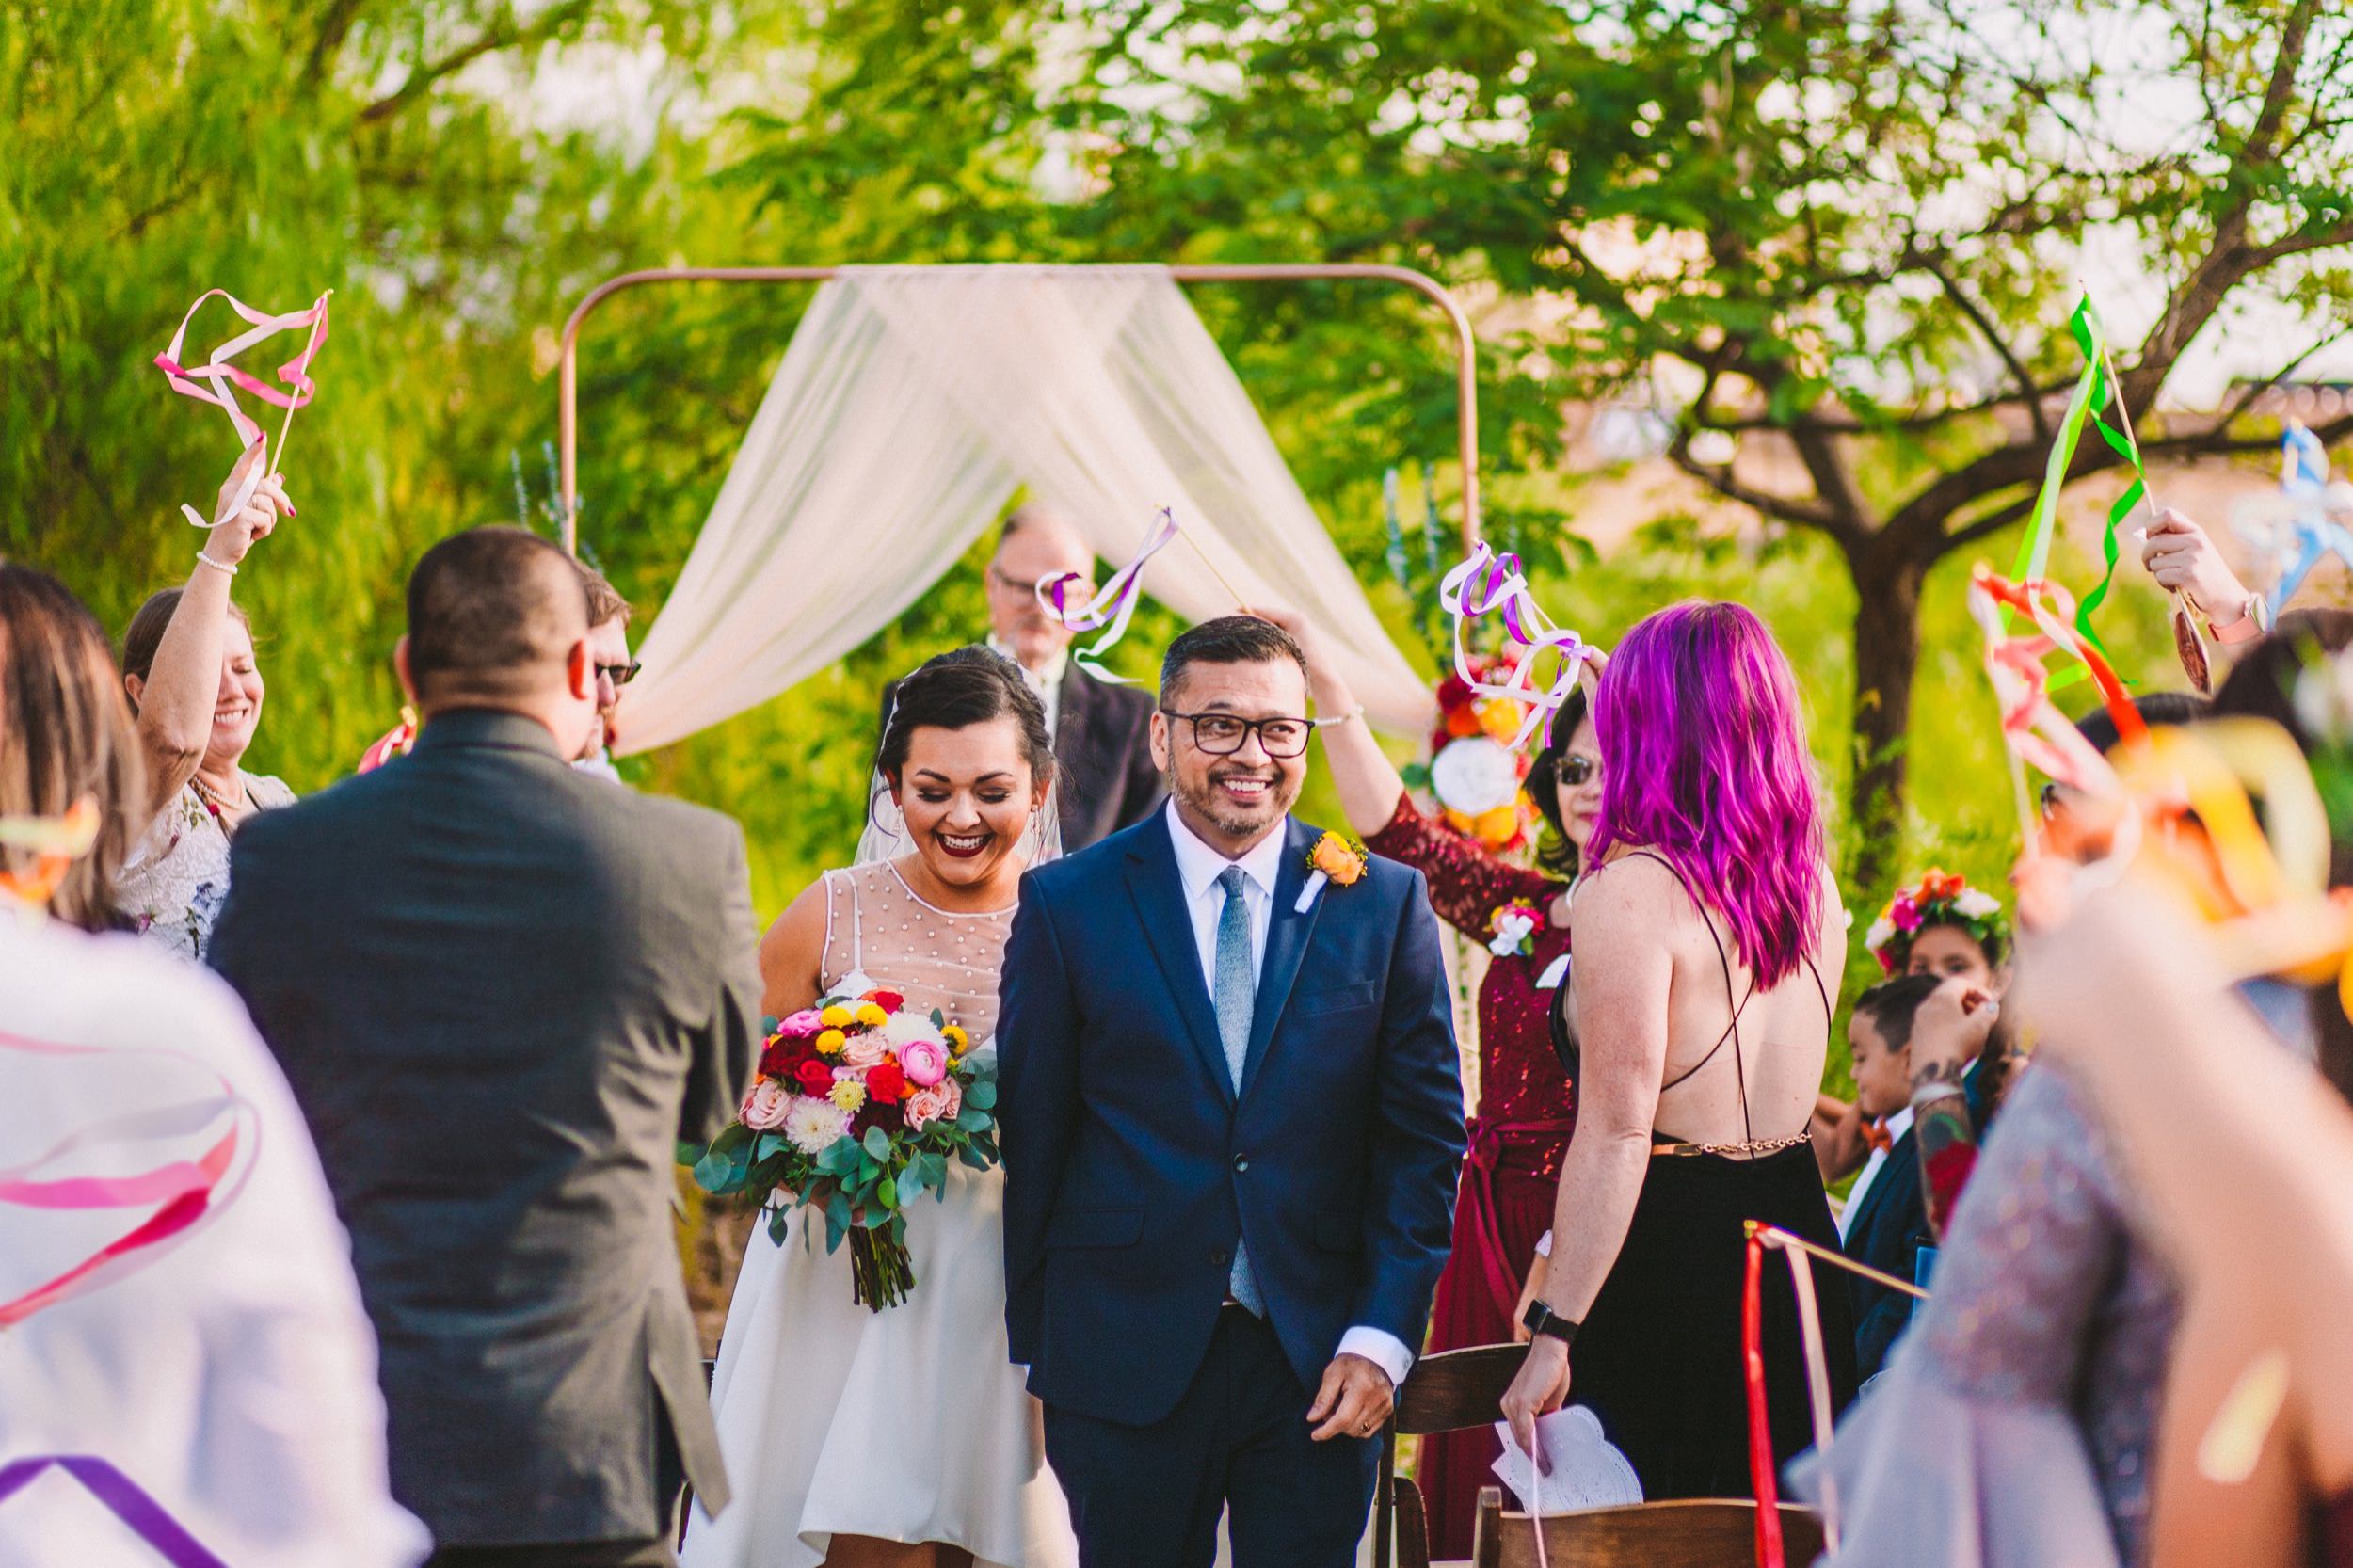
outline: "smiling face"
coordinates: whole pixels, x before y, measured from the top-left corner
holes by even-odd
[[[1557,802],[1563,836],[1580,857],[1584,856],[1597,818],[1602,795],[1602,760],[1596,733],[1590,717],[1580,722],[1559,759],[1556,775]],[[1582,773],[1583,783],[1573,782],[1574,777]]]
[[[243,619],[231,615],[223,629],[222,664],[214,716],[205,754],[206,767],[224,774],[234,769],[253,740],[263,705],[265,687],[257,664],[250,632]]]
[[[926,872],[944,885],[967,888],[1017,876],[1026,862],[1017,852],[1042,798],[1027,760],[1017,720],[1009,714],[960,728],[920,727],[909,737],[906,761],[891,790]]]
[[[1961,977],[1992,995],[1999,992],[1995,975],[1979,943],[1964,930],[1951,925],[1929,925],[1916,933],[1910,947],[1906,968],[1908,974],[1932,974],[1941,978]]]
[[[1269,757],[1256,730],[1244,738],[1236,752],[1221,756],[1203,749],[1192,720],[1172,718],[1168,711],[1193,715],[1221,715],[1248,720],[1281,718],[1303,721],[1308,708],[1305,672],[1289,658],[1232,663],[1195,663],[1186,666],[1150,726],[1153,759],[1168,777],[1178,812],[1198,837],[1231,858],[1244,854],[1282,822],[1299,794],[1306,768],[1305,753],[1288,758]]]

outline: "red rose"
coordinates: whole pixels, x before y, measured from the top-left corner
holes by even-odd
[[[1469,685],[1457,675],[1449,673],[1437,685],[1435,696],[1441,710],[1449,712],[1470,702],[1474,695]]]
[[[780,1036],[770,1041],[763,1049],[760,1062],[760,1073],[772,1079],[792,1080],[796,1076],[799,1064],[809,1057],[808,1042]]]
[[[812,1056],[802,1060],[793,1070],[802,1093],[812,1097],[824,1097],[829,1094],[834,1082],[833,1070],[822,1061]]]
[[[865,1081],[871,1099],[893,1104],[905,1096],[907,1085],[903,1069],[894,1061],[885,1061],[867,1070]]]
[[[888,1013],[895,1014],[904,1007],[904,998],[900,992],[885,989],[876,989],[866,994],[863,1000],[871,1001]]]

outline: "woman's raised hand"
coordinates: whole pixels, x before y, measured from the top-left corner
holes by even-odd
[[[2219,622],[2236,621],[2249,595],[2205,529],[2181,511],[2166,507],[2144,534],[2142,562],[2162,588],[2184,595],[2204,616]]]
[[[266,440],[258,440],[242,454],[220,488],[214,515],[220,520],[212,530],[203,552],[220,566],[233,567],[239,563],[253,545],[272,531],[280,514],[291,515],[294,509],[286,496],[281,476],[272,474],[260,481],[241,509],[226,515],[255,467],[263,461],[266,452]]]

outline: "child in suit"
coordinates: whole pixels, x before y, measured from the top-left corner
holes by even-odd
[[[1866,990],[1856,1002],[1848,1029],[1859,1106],[1865,1119],[1882,1128],[1847,1200],[1839,1225],[1848,1256],[1901,1279],[1913,1279],[1919,1249],[1934,1245],[1924,1201],[1913,1124],[1909,1049],[1914,1019],[1922,1004],[1943,983],[1939,975],[1907,974]],[[1888,1352],[1908,1322],[1913,1297],[1858,1275],[1849,1277],[1856,1337],[1858,1377],[1866,1379],[1881,1369]]]

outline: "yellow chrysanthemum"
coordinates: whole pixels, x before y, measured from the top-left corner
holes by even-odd
[[[943,1026],[941,1032],[948,1044],[952,1054],[960,1057],[969,1048],[969,1036],[962,1027],[953,1023]]]
[[[833,1004],[824,1008],[820,1015],[820,1023],[829,1029],[846,1029],[854,1020],[850,1010],[839,1004]]]
[[[854,1014],[856,1022],[868,1029],[878,1029],[888,1021],[888,1016],[883,1008],[872,1001],[859,1003]]]
[[[814,1043],[815,1049],[821,1054],[831,1055],[842,1051],[847,1038],[840,1028],[829,1028],[820,1033]]]
[[[844,1112],[855,1112],[863,1107],[868,1097],[866,1086],[856,1080],[845,1079],[836,1082],[829,1094],[832,1103]]]

